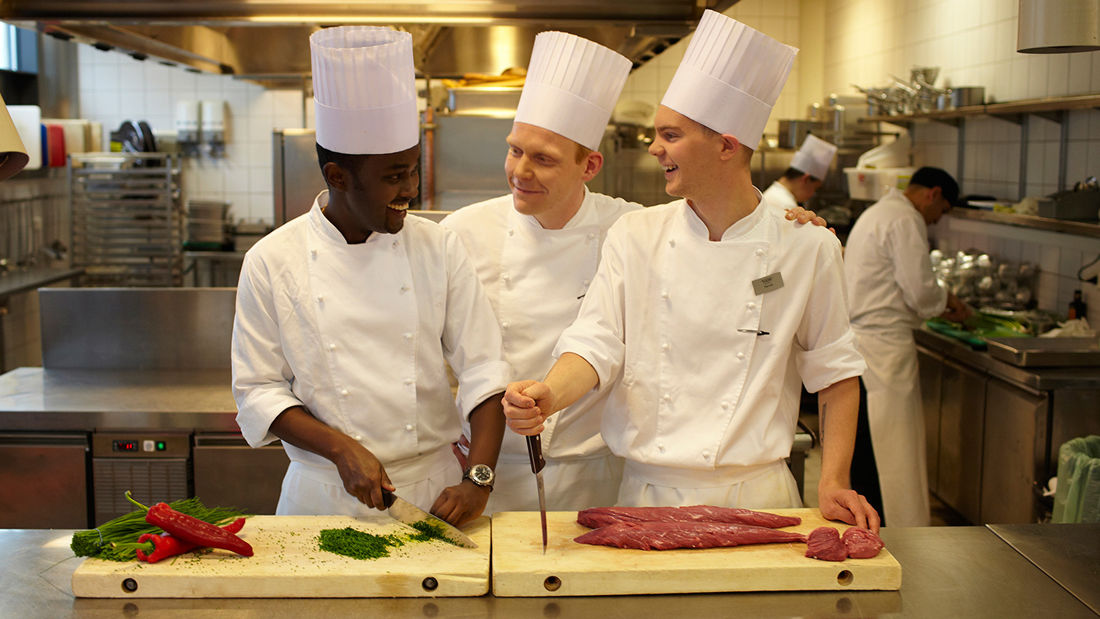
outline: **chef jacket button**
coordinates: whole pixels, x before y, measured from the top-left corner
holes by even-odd
[[[736,355],[736,356],[739,360],[744,359],[745,355],[743,352],[738,352]]]
[[[335,350],[336,346],[335,344],[331,343],[330,342],[329,347],[330,351]]]
[[[400,292],[403,293],[407,292],[409,289],[410,288],[406,285],[402,285],[400,288]]]
[[[359,441],[360,441],[362,440],[362,436],[359,434],[357,434],[353,436],[354,440]]]
[[[507,232],[508,236],[513,236],[514,234],[514,229],[509,229]]]
[[[664,351],[668,351],[670,347],[670,345],[666,342],[661,344],[661,349]]]
[[[413,333],[411,332],[407,332],[404,334],[404,338],[407,340],[411,340],[413,337]]]
[[[505,330],[509,328],[510,324],[509,322],[505,321],[504,321],[500,323],[501,329]]]
[[[710,451],[706,450],[702,452],[702,455],[704,459],[709,459],[710,455]]]
[[[670,239],[669,242],[669,246],[673,248],[675,247],[675,241],[674,239]]]
[[[412,379],[406,379],[404,382],[405,385],[410,386],[414,384],[414,380]]]
[[[764,256],[765,252],[765,250],[759,248],[755,250],[755,255],[759,257]]]
[[[501,276],[502,281],[506,282],[507,284],[510,280],[510,275],[504,272]]]
[[[721,404],[721,408],[724,409],[724,410],[729,408],[729,404],[728,401],[722,401]]]
[[[345,396],[345,397],[349,395],[349,391],[346,389],[342,389],[340,393],[342,395],[340,396]]]
[[[397,248],[399,243],[398,242],[397,240],[394,240],[392,244],[393,249],[394,248]]]
[[[317,295],[316,299],[318,303],[322,303],[324,299],[325,298],[321,295]]]
[[[312,249],[311,248],[310,253],[313,258],[316,258],[318,253],[316,249]]]
[[[663,453],[665,450],[665,448],[663,444],[658,444],[658,450]]]
[[[414,430],[414,426],[411,424],[406,424],[405,426],[405,430],[410,432]]]
[[[756,306],[754,302],[749,302],[746,304],[746,308],[750,310],[756,309],[755,308]]]
[[[663,393],[662,399],[667,402],[670,401],[671,397],[670,394],[666,393],[664,395]]]
[[[666,300],[669,298],[669,294],[668,291],[662,291],[660,294],[661,298]]]

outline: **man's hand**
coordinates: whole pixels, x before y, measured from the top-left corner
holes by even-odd
[[[464,479],[461,483],[445,488],[433,504],[429,512],[459,528],[481,515],[488,501],[490,490],[477,485],[470,481]]]
[[[855,526],[868,529],[878,535],[880,525],[880,517],[876,511],[863,496],[850,489],[837,486],[819,485],[818,502],[823,517],[830,520],[839,520]]]
[[[382,497],[382,488],[392,492],[395,488],[388,477],[382,465],[375,455],[356,441],[349,438],[333,460],[336,465],[345,489],[350,494],[369,507],[381,510],[385,509]]]
[[[823,227],[827,226],[826,220],[818,215],[813,211],[805,209],[799,206],[786,210],[786,220],[796,221],[801,224],[811,223],[815,225]],[[835,235],[835,229],[831,229]]]
[[[504,413],[507,419],[506,424],[517,434],[528,436],[536,435],[542,432],[547,415],[542,411],[553,411],[554,397],[549,386],[544,383],[531,380],[526,380],[509,384],[502,399]]]
[[[972,310],[952,293],[948,291],[946,310],[939,316],[947,320],[960,323],[966,320],[972,314]]]

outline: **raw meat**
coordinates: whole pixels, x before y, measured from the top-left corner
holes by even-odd
[[[620,522],[593,530],[574,539],[579,543],[645,550],[665,550],[681,548],[700,548],[729,547],[741,545],[806,541],[806,537],[798,533],[781,531],[770,528],[739,524],[698,522]]]
[[[808,537],[805,556],[828,561],[844,561],[848,556],[848,548],[841,539],[839,532],[835,528],[822,526],[812,531]]]
[[[874,558],[885,545],[880,538],[869,530],[856,527],[851,527],[844,532],[842,539],[847,549],[848,556],[851,558]]]
[[[778,528],[800,524],[801,519],[797,517],[785,516],[745,509],[717,507],[704,505],[682,507],[599,507],[582,510],[578,514],[578,523],[591,528],[596,528],[622,522],[699,522],[743,524],[771,528]]]

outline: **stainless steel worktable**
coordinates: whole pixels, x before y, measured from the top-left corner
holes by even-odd
[[[69,581],[80,560],[72,557],[68,545],[72,530],[0,530],[0,617],[81,617],[149,614],[156,617],[234,616],[293,617],[313,616],[450,617],[555,617],[612,619],[622,617],[693,617],[704,616],[793,617],[1096,617],[1091,610],[987,528],[979,527],[884,529],[881,535],[904,569],[902,588],[896,592],[806,592],[547,598],[496,598],[490,595],[476,598],[324,599],[74,599]],[[1048,534],[1060,539],[1060,530]]]
[[[236,409],[231,390],[230,370],[78,370],[23,367],[0,375],[0,430],[91,430],[149,428],[172,430],[196,430],[226,432],[240,431],[235,421]]]
[[[1100,523],[1087,524],[1053,524],[1040,527],[1029,525],[988,525],[989,529],[1095,612],[1100,614]]]

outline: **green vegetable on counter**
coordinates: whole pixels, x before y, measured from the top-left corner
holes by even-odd
[[[146,512],[139,509],[106,522],[91,530],[82,530],[74,533],[70,546],[76,556],[83,556],[115,561],[127,561],[136,560],[135,550],[138,546],[137,541],[143,534],[163,534],[163,529],[145,522]],[[208,523],[220,526],[247,514],[235,508],[225,507],[206,507],[197,496],[172,502],[168,505],[178,511]]]

